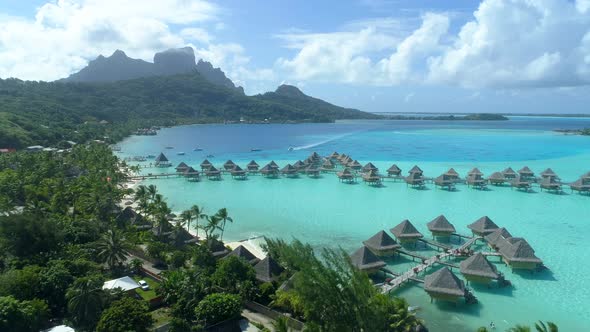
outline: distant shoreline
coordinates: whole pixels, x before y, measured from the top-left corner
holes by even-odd
[[[428,117],[445,116],[454,115],[455,117],[479,114],[484,114],[499,115],[507,117],[508,116],[535,117],[571,117],[590,118],[590,114],[569,114],[547,113],[474,113],[452,112],[373,112],[374,114],[381,115],[386,117],[392,115],[397,116],[401,116],[414,117],[412,116]]]
[[[505,116],[501,114],[493,113],[484,113],[462,114],[449,114],[451,113],[444,114],[442,113],[439,115],[431,113],[384,113],[375,113],[387,119],[392,120],[430,120],[453,121],[507,121],[510,119]]]

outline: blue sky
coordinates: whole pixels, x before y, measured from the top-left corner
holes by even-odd
[[[198,56],[222,68],[231,79],[251,94],[272,90],[282,83],[294,84],[308,94],[344,106],[379,112],[465,112],[590,113],[590,6],[590,0],[513,0],[451,1],[429,0],[270,1],[146,0],[1,0],[0,5],[0,78],[15,77],[32,80],[55,80],[78,70],[100,54],[109,55],[116,49],[123,49],[129,56],[151,61],[154,53],[172,47],[192,46]]]

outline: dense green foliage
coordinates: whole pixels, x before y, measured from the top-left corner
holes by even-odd
[[[390,119],[399,120],[434,120],[451,121],[458,120],[481,121],[505,121],[510,119],[501,114],[483,113],[473,113],[475,114],[457,115],[421,115],[417,114],[413,115],[388,114],[384,114],[386,118]]]
[[[66,141],[85,142],[91,139],[103,139],[107,135],[109,140],[115,142],[139,128],[151,125],[167,125],[245,120],[280,122],[290,121],[327,122],[345,118],[377,118],[378,116],[356,110],[338,107],[317,99],[306,96],[292,97],[273,92],[250,97],[224,87],[212,84],[198,74],[150,77],[107,83],[93,83],[27,82],[16,79],[0,80],[0,147],[20,148],[35,144],[67,147]],[[109,124],[99,124],[103,120]]]
[[[148,311],[147,304],[142,301],[128,297],[124,297],[120,300],[116,301],[107,309],[102,314],[96,329],[97,332],[129,332],[127,331],[144,332],[152,325],[152,318]]]
[[[206,296],[198,305],[195,309],[197,320],[206,326],[215,324],[229,319],[238,317],[241,312],[242,306],[240,297],[234,294],[215,293]]]
[[[9,295],[8,297],[0,297],[0,331],[9,332],[18,332],[39,331],[44,325],[48,317],[48,309],[46,303],[39,300],[23,301],[19,301]]]

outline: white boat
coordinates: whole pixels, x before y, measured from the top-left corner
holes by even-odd
[[[288,150],[288,151],[292,151],[295,149],[293,147],[289,147]]]
[[[194,151],[203,151],[203,149],[198,147],[197,147],[192,150]]]
[[[185,155],[185,152],[178,152],[177,155]]]

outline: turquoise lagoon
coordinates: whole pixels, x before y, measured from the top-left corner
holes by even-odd
[[[210,213],[226,206],[236,222],[227,227],[225,240],[237,240],[262,235],[272,237],[297,238],[318,247],[340,247],[351,252],[360,246],[361,242],[381,229],[388,230],[407,217],[427,236],[426,223],[442,213],[463,233],[468,234],[466,225],[487,214],[501,227],[505,227],[515,236],[525,237],[550,270],[538,273],[513,273],[498,262],[497,266],[514,285],[503,289],[472,286],[478,305],[432,303],[420,286],[410,284],[397,291],[413,305],[420,306],[419,316],[425,319],[431,331],[472,331],[493,321],[500,331],[518,323],[531,324],[538,319],[554,321],[565,331],[585,331],[590,325],[590,267],[587,241],[590,237],[590,197],[569,193],[558,195],[542,192],[525,193],[502,187],[480,192],[460,185],[455,193],[439,190],[432,185],[426,190],[413,190],[403,183],[387,182],[380,188],[359,184],[340,184],[334,174],[325,174],[319,179],[267,179],[253,175],[245,181],[237,181],[228,176],[218,182],[204,180],[198,183],[190,183],[180,178],[145,181],[157,185],[176,212],[198,203]],[[555,134],[552,129],[590,127],[590,119],[565,118],[514,117],[508,122],[385,121],[346,121],[330,124],[268,125],[197,125],[163,129],[157,137],[129,137],[122,144],[122,156],[145,155],[164,152],[174,164],[184,161],[196,168],[208,153],[216,156],[208,159],[219,166],[229,158],[242,165],[255,158],[261,165],[273,159],[281,166],[306,157],[314,150],[324,156],[334,151],[350,154],[362,163],[372,162],[383,171],[394,162],[405,172],[415,164],[419,165],[427,176],[437,176],[453,166],[462,176],[473,167],[478,167],[486,174],[511,166],[516,170],[526,165],[538,173],[550,166],[565,181],[573,181],[590,169],[590,137]],[[401,257],[387,261],[393,271],[405,271],[413,262]],[[425,255],[436,252],[430,249],[417,248]],[[204,149],[194,153],[195,146]],[[163,170],[147,169],[146,173]],[[263,151],[251,152],[252,147]]]

